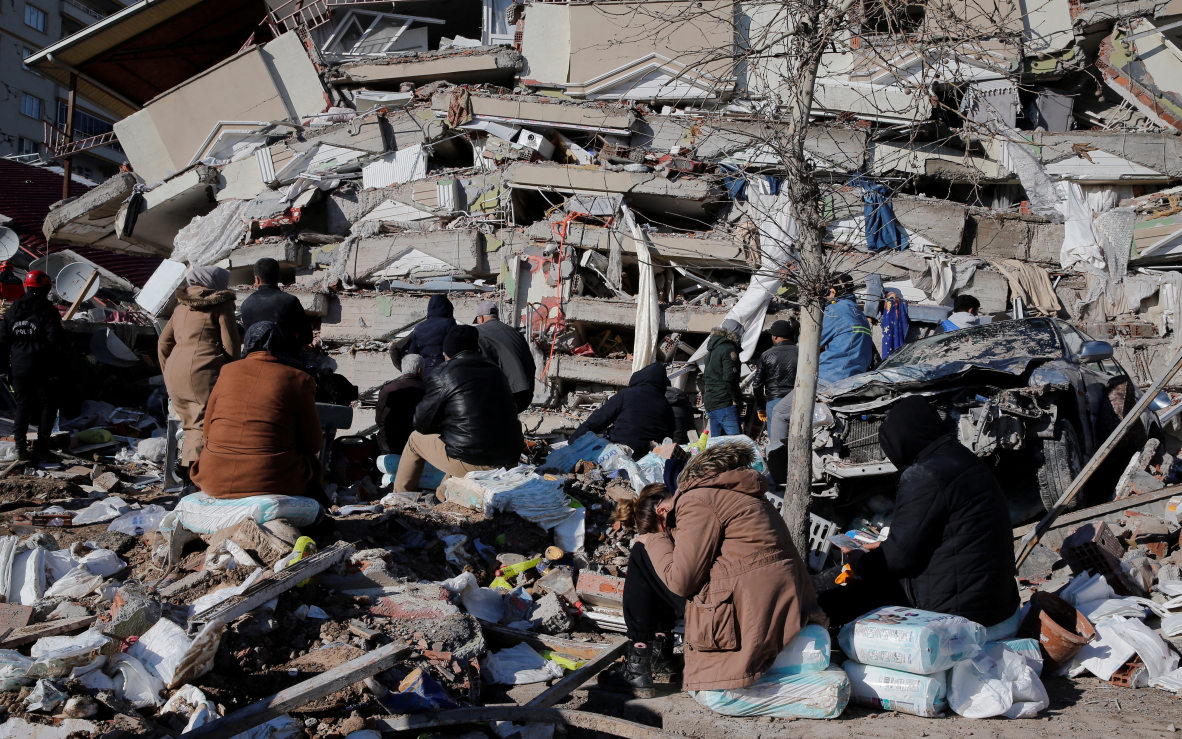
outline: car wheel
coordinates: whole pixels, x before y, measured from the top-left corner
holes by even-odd
[[[1054,438],[1042,440],[1041,445],[1036,454],[1037,468],[1037,479],[1040,493],[1045,509],[1050,511],[1078,474],[1084,463],[1082,452],[1074,426],[1070,422],[1061,419],[1057,421],[1054,427]],[[1082,500],[1082,491],[1063,509],[1067,511],[1075,510],[1080,507]]]

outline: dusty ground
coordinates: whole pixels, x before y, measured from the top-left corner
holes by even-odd
[[[1114,687],[1094,678],[1068,679],[1048,678],[1045,683],[1051,698],[1051,707],[1036,719],[1016,721],[1002,718],[982,720],[965,719],[950,712],[945,719],[928,719],[902,714],[891,714],[851,705],[839,718],[831,721],[783,720],[723,717],[704,709],[684,692],[647,700],[628,700],[595,687],[579,690],[557,708],[587,710],[661,728],[688,737],[707,739],[730,737],[746,739],[839,739],[847,737],[928,738],[973,737],[977,739],[1029,739],[1033,737],[1061,737],[1065,739],[1092,739],[1178,737],[1182,734],[1170,731],[1171,724],[1182,733],[1182,700],[1166,692],[1151,688],[1135,690]],[[525,703],[544,689],[545,685],[528,685],[509,690],[505,702]]]

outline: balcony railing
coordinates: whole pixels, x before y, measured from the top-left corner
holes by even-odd
[[[96,19],[101,20],[106,17],[105,15],[94,9],[81,3],[76,0],[63,0],[64,3],[77,9],[88,15],[92,16]]]

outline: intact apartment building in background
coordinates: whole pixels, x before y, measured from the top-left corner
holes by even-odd
[[[68,91],[56,82],[28,68],[23,61],[35,52],[102,20],[126,6],[116,0],[10,0],[0,4],[0,157],[20,157],[21,161],[50,163],[60,166],[61,161],[54,161],[46,146],[46,123],[65,131]],[[74,155],[73,174],[101,183],[116,172],[126,157],[117,142]],[[110,132],[117,117],[79,95],[75,121],[75,140]]]

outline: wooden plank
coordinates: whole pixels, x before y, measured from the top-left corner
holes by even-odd
[[[75,631],[80,631],[97,621],[98,616],[87,616],[77,618],[56,620],[27,626],[14,630],[0,644],[0,649],[6,649],[35,641],[42,637],[60,635]]]
[[[168,585],[159,591],[160,596],[164,598],[170,598],[194,586],[204,580],[211,573],[207,570],[200,570],[189,574],[183,578]]]
[[[605,715],[578,710],[498,705],[456,709],[431,713],[397,716],[376,719],[378,731],[389,732],[420,731],[430,728],[497,721],[510,721],[518,723],[560,723],[624,739],[685,739],[681,736],[660,729]]]
[[[545,691],[527,703],[527,707],[548,708],[564,699],[572,692],[594,677],[600,672],[616,661],[619,656],[624,653],[631,642],[627,639],[620,639],[602,652],[599,656],[579,668],[566,675]]]
[[[1128,510],[1140,510],[1158,503],[1164,508],[1165,502],[1175,496],[1182,495],[1182,485],[1176,485],[1116,501],[1112,501],[1060,516],[1051,526],[1051,530],[1064,528],[1093,521]],[[1032,523],[1013,530],[1014,539],[1019,540],[1035,529],[1037,525]]]
[[[391,643],[269,697],[193,730],[185,735],[187,739],[228,739],[293,710],[385,670],[407,657],[413,650],[404,644]]]
[[[493,644],[505,644],[513,646],[524,642],[537,651],[550,650],[570,659],[581,660],[592,660],[599,656],[605,648],[610,648],[611,644],[576,641],[514,629],[484,621],[480,621],[481,628],[487,640]]]
[[[189,626],[191,631],[206,623],[220,618],[227,624],[294,587],[299,583],[328,569],[352,554],[354,547],[347,542],[337,542],[323,551],[295,563],[278,573],[268,573],[246,591],[190,619]]]

